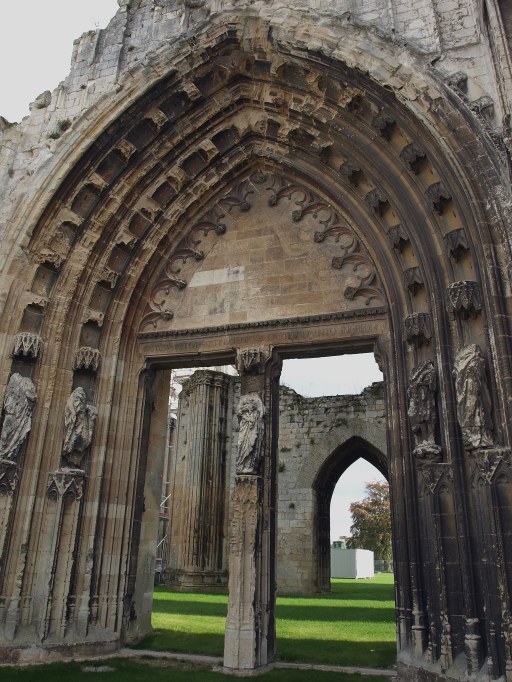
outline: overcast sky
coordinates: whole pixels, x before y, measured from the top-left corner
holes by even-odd
[[[0,12],[0,115],[12,122],[17,122],[29,113],[29,105],[42,91],[54,89],[68,74],[74,40],[86,31],[105,27],[118,8],[117,0],[25,0],[21,2],[3,0]],[[382,378],[372,355],[349,356],[334,358],[323,358],[315,360],[290,360],[285,362],[282,378],[283,382],[305,396],[358,393],[366,386]],[[359,459],[340,479],[333,496],[331,516],[331,538],[335,539],[342,535],[348,535],[351,521],[348,509],[350,502],[363,498],[365,481],[383,480],[377,469]]]
[[[30,112],[28,106],[42,91],[52,90],[68,75],[74,39],[86,31],[105,27],[118,8],[117,0],[2,0],[0,10],[0,115],[12,122],[18,122]]]

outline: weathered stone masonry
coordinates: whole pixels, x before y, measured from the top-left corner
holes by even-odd
[[[225,641],[225,666],[248,671],[272,663],[276,646],[274,622],[280,366],[284,359],[373,350],[383,371],[397,590],[397,668],[400,679],[499,678],[512,677],[511,366],[510,9],[498,0],[351,2],[302,0],[235,3],[224,0],[124,0],[108,29],[84,35],[75,45],[71,74],[55,91],[41,94],[19,126],[0,119],[0,356],[2,360],[2,458],[0,465],[0,648],[3,659],[22,660],[68,651],[106,652],[149,633],[159,496],[165,443],[168,372],[171,368],[239,364],[246,436],[240,446],[229,531],[230,596]],[[70,396],[77,397],[75,454],[67,452]]]
[[[329,525],[330,497],[340,475],[359,457],[367,458],[387,476],[385,412],[382,384],[374,384],[359,395],[304,398],[291,389],[281,386],[279,395],[278,488],[276,556],[278,592],[283,593],[312,593],[330,588],[330,542]],[[209,370],[199,370],[185,384],[180,399],[174,446],[169,464],[172,480],[169,516],[169,566],[163,580],[173,589],[188,590],[225,591],[227,587],[228,533],[229,521],[233,515],[230,500],[234,484],[236,453],[239,430],[236,412],[240,399],[240,379]],[[197,422],[211,430],[206,435]]]

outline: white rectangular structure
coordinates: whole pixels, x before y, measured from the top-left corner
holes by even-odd
[[[331,578],[374,578],[374,552],[369,550],[357,549],[351,549],[331,548]]]

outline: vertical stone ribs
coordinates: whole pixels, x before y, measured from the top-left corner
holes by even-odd
[[[175,580],[179,588],[217,586],[226,583],[226,575],[221,571],[224,533],[224,496],[226,473],[225,448],[229,382],[229,377],[221,373],[200,369],[187,381],[183,388],[189,407],[189,426],[184,453],[186,463],[185,484],[186,495],[179,533],[183,570],[177,573]]]

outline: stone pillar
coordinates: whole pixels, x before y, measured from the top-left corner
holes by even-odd
[[[180,530],[175,542],[178,555],[178,569],[175,573],[175,587],[182,589],[213,589],[221,587],[225,590],[227,578],[223,565],[224,507],[226,477],[226,431],[228,415],[230,377],[223,373],[200,369],[188,380],[183,389],[189,410],[186,447],[176,455],[185,458],[185,467]]]
[[[239,427],[235,480],[231,509],[229,554],[229,598],[225,637],[224,665],[227,670],[252,670],[272,662],[275,650],[275,531],[276,509],[276,467],[278,384],[281,367],[280,362],[272,359],[269,352],[259,349],[246,349],[238,353],[238,366],[241,376],[241,397],[237,412]]]

